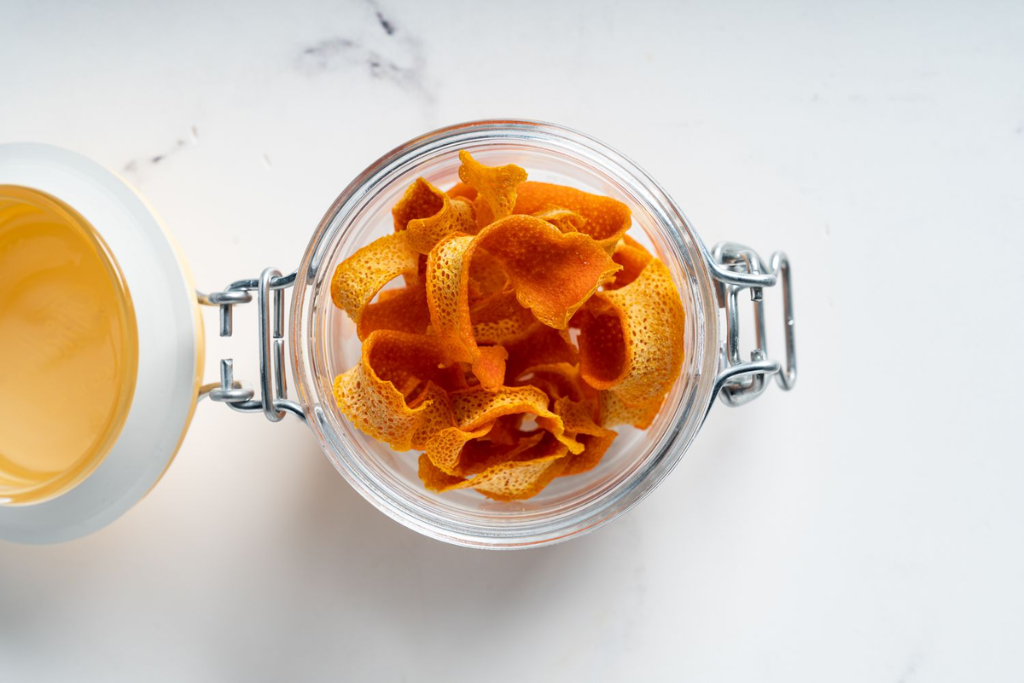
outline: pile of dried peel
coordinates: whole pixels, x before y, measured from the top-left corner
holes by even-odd
[[[440,492],[469,488],[503,502],[533,497],[557,477],[583,473],[596,466],[617,435],[610,427],[627,423],[643,430],[650,425],[680,372],[683,359],[684,309],[667,267],[625,233],[632,223],[629,208],[618,200],[559,185],[527,181],[527,173],[517,165],[486,167],[462,150],[458,184],[446,192],[418,178],[393,209],[395,232],[368,244],[339,265],[332,280],[332,300],[352,318],[363,346],[360,363],[335,379],[334,392],[340,409],[358,429],[400,451],[420,449],[419,474],[427,488]],[[383,289],[401,276],[404,287]]]

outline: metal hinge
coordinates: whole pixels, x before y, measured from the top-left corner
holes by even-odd
[[[774,252],[767,268],[758,254],[745,246],[725,242],[715,245],[708,261],[715,283],[719,307],[725,310],[727,331],[726,338],[719,349],[720,367],[714,391],[726,405],[739,406],[759,396],[767,386],[769,377],[773,374],[780,388],[788,391],[794,387],[797,375],[790,265],[787,256],[781,252]],[[769,360],[765,328],[763,288],[775,286],[780,281],[782,286],[786,352],[785,368],[780,361]],[[739,342],[739,316],[738,295],[742,289],[749,289],[754,312],[756,348],[752,351],[750,362],[740,359]]]
[[[196,291],[199,304],[219,307],[220,337],[231,337],[233,333],[233,306],[252,302],[252,291],[256,292],[258,306],[260,385],[260,398],[256,401],[254,390],[233,378],[233,359],[222,359],[220,365],[220,382],[202,386],[199,398],[207,397],[214,401],[226,403],[232,409],[243,412],[263,412],[267,419],[277,423],[289,412],[305,421],[305,413],[300,405],[287,399],[287,390],[284,345],[284,290],[294,285],[296,273],[284,276],[277,269],[266,268],[257,279],[240,280],[231,284],[223,291],[206,294]]]

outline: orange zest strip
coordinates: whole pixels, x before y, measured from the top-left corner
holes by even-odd
[[[458,198],[463,198],[471,202],[475,200],[478,194],[475,188],[468,184],[460,181],[447,191],[448,196],[453,199]]]
[[[552,224],[564,233],[583,232],[584,225],[586,224],[586,218],[568,209],[555,206],[551,206],[547,208],[533,213],[532,215]]]
[[[387,443],[397,451],[423,447],[436,431],[455,423],[448,392],[465,386],[465,380],[457,370],[438,367],[443,351],[435,338],[383,330],[372,333],[363,344],[361,362],[335,379],[334,392],[339,408],[354,425],[374,438]],[[413,402],[407,401],[404,389],[422,383],[427,386]]]
[[[639,429],[647,429],[660,411],[665,399],[665,395],[657,396],[648,401],[631,405],[624,402],[614,390],[599,391],[599,423],[606,427],[612,427],[618,425],[631,425]]]
[[[576,364],[580,358],[575,346],[571,343],[569,335],[566,330],[558,330],[542,325],[538,325],[522,337],[505,341],[503,345],[509,355],[506,371],[508,377],[517,378],[531,367],[556,363],[565,363]]]
[[[621,269],[593,239],[581,233],[564,234],[544,220],[529,215],[513,215],[495,222],[480,231],[475,243],[500,262],[520,303],[531,310],[542,323],[558,329],[566,328],[571,317],[603,284],[612,280],[616,272]]]
[[[427,300],[433,333],[437,335],[449,358],[449,362],[475,362],[480,355],[473,335],[468,303],[469,265],[475,245],[475,237],[465,235],[454,235],[444,239],[433,248],[428,256],[426,279]]]
[[[449,475],[435,467],[425,455],[420,458],[420,478],[428,489],[444,492],[466,488],[472,488],[490,498],[500,501],[520,500],[535,496],[563,471],[565,466],[566,446],[547,434],[539,443],[517,454],[510,460],[491,466],[470,479]]]
[[[580,347],[580,369],[584,380],[593,387],[604,390],[613,389],[621,400],[630,405],[647,404],[666,393],[680,373],[684,354],[683,342],[684,316],[681,300],[667,267],[661,261],[651,260],[633,283],[616,290],[602,292],[595,296],[595,306],[581,318]]]
[[[516,188],[528,178],[525,170],[513,164],[496,167],[485,166],[474,159],[468,151],[459,151],[459,158],[462,163],[459,169],[459,180],[475,189],[478,193],[475,202],[478,213],[486,214],[485,222],[479,222],[482,216],[478,216],[478,222],[482,226],[511,214],[517,198]]]
[[[471,307],[470,314],[473,335],[477,342],[499,344],[520,339],[541,326],[530,310],[520,305],[514,291],[507,288],[480,301]]]
[[[539,419],[546,418],[545,427],[555,438],[564,444],[573,453],[579,453],[584,449],[575,439],[565,433],[564,426],[560,417],[548,409],[548,397],[544,392],[534,387],[502,387],[496,391],[487,391],[481,388],[475,388],[449,393],[456,426],[465,431],[473,431],[491,423],[498,418],[507,415],[526,413],[534,415]]]
[[[420,283],[401,288],[384,290],[380,292],[377,303],[371,303],[364,308],[357,327],[358,338],[363,341],[373,332],[379,330],[391,330],[424,335],[430,322],[426,298],[426,287]]]
[[[618,244],[612,256],[613,260],[623,268],[617,273],[614,280],[605,286],[605,290],[619,289],[631,283],[637,278],[653,257],[644,247],[624,235],[622,240]]]
[[[631,225],[631,213],[628,206],[612,198],[588,193],[568,186],[528,181],[517,186],[517,195],[514,214],[534,214],[552,207],[556,207],[570,211],[584,218],[586,222],[576,230],[586,234],[600,243],[603,248],[610,251]]]
[[[456,232],[471,233],[476,232],[476,218],[472,203],[464,199],[453,199],[421,177],[410,185],[402,199],[392,210],[395,231],[407,231],[409,245],[420,254],[427,254],[437,242],[448,235]]]
[[[568,398],[562,398],[555,401],[552,411],[562,419],[565,430],[575,436],[576,440],[583,444],[584,448],[580,453],[569,455],[564,469],[559,476],[567,476],[586,472],[594,468],[599,462],[616,437],[618,432],[600,426],[593,419],[597,412],[595,400],[575,401]],[[543,417],[537,423],[542,423]]]
[[[334,273],[331,284],[331,294],[334,304],[343,309],[358,326],[365,308],[387,283],[401,275],[416,275],[418,268],[418,254],[410,245],[405,232],[388,235],[376,240],[358,251],[339,265]]]

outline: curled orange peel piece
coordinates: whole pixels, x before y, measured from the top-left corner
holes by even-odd
[[[475,239],[475,244],[486,251],[500,263],[521,305],[530,309],[541,323],[559,329],[566,328],[572,316],[603,284],[612,280],[616,272],[621,269],[593,239],[581,233],[564,234],[548,222],[529,215],[513,215],[497,221],[482,229]]]
[[[472,202],[477,198],[477,190],[469,184],[460,181],[447,191],[448,196],[453,199],[458,198],[462,198]]]
[[[508,277],[500,263],[496,259],[483,249],[475,249],[469,271],[469,302],[474,305],[506,289],[508,282]]]
[[[455,424],[448,393],[466,385],[459,369],[438,367],[443,353],[435,338],[382,330],[373,333],[364,341],[360,362],[334,380],[334,394],[339,408],[356,427],[398,451],[424,447],[436,431]],[[412,401],[407,399],[410,388],[422,384],[426,386]]]
[[[469,308],[469,288],[475,249],[483,249],[500,265],[519,304],[530,310],[541,323],[557,329],[564,329],[573,315],[602,284],[611,280],[620,268],[591,238],[581,234],[563,234],[550,224],[533,216],[511,216],[487,226],[476,236],[455,234],[442,239],[428,254],[426,279],[427,299],[433,332],[440,337],[453,362],[465,362],[477,366],[482,361]],[[498,351],[492,351],[478,376],[485,385],[492,387],[500,383],[496,375]],[[492,336],[495,341],[507,339],[507,329],[477,330]],[[511,336],[522,337],[528,325],[518,325]],[[569,359],[560,357],[537,362],[556,362]]]
[[[335,378],[334,395],[340,409],[355,426],[373,438],[388,444],[393,449],[400,452],[415,448],[424,448],[431,435],[428,426],[446,422],[445,416],[451,414],[445,403],[446,393],[431,384],[423,395],[423,399],[414,409],[407,404],[404,395],[389,382],[382,382],[367,371],[361,364]]]
[[[640,429],[647,429],[653,422],[665,402],[665,395],[657,396],[645,402],[630,404],[625,403],[615,390],[599,391],[599,423],[605,427],[612,427],[618,425],[630,425]]]
[[[454,235],[440,241],[431,251],[428,256],[426,278],[426,292],[432,330],[438,337],[449,358],[449,362],[475,362],[479,356],[479,351],[473,335],[468,303],[469,267],[475,245],[475,237],[466,235]]]
[[[469,310],[468,295],[472,254],[476,246],[475,237],[456,233],[443,239],[433,248],[428,256],[426,282],[426,294],[432,330],[445,352],[447,364],[463,362],[471,365],[474,373],[484,387],[491,389],[501,386],[504,380],[507,352],[500,346],[480,347],[475,339]]]
[[[462,485],[473,489],[487,497],[497,501],[508,502],[527,499],[535,496],[550,484],[564,469],[566,462],[566,447],[553,440],[547,444],[543,442],[522,453],[515,459],[492,467],[477,475]]]
[[[416,179],[406,190],[399,202],[392,209],[392,214],[395,232],[407,230],[409,223],[414,220],[420,220],[436,216],[441,213],[446,204],[446,200],[450,201],[450,197],[446,194],[421,177]]]
[[[389,282],[402,275],[416,275],[419,263],[419,255],[409,242],[407,233],[403,231],[382,237],[359,250],[337,266],[331,282],[331,296],[334,304],[345,311],[357,326],[365,309],[381,289]]]
[[[560,417],[548,409],[548,397],[543,391],[531,386],[523,387],[502,387],[496,391],[488,391],[478,388],[452,392],[449,395],[456,426],[465,431],[475,431],[503,416],[515,414],[533,414],[538,420],[546,418],[545,429],[573,453],[578,453],[583,450],[583,446],[566,433]]]
[[[474,252],[482,248],[501,266],[520,306],[529,309],[541,323],[559,329],[566,328],[571,317],[602,284],[611,280],[620,268],[591,238],[580,234],[562,234],[549,223],[531,216],[511,216],[486,227],[476,236],[455,234],[441,240],[428,255],[426,279],[427,297],[432,329],[449,353],[451,362],[480,363],[480,356],[469,306],[469,290]],[[528,328],[526,319],[512,331],[502,329],[478,330],[496,340],[523,336]],[[559,357],[537,362],[556,362],[570,358]],[[492,361],[498,352],[492,352]]]
[[[467,443],[484,436],[492,429],[493,423],[472,431],[464,430],[454,426],[447,427],[435,433],[427,443],[424,454],[437,468],[448,474],[457,474],[459,470],[460,457],[464,447]]]
[[[622,267],[613,280],[605,285],[605,290],[619,289],[633,282],[650,262],[654,258],[644,247],[624,235],[622,240],[618,244],[612,256],[613,261]]]
[[[439,492],[444,492],[467,488],[472,488],[492,499],[500,501],[522,500],[536,495],[565,469],[566,446],[547,434],[537,444],[518,453],[508,460],[487,468],[469,479],[448,474],[440,470],[424,454],[419,461],[419,476],[427,488]]]
[[[594,468],[600,461],[616,437],[618,432],[602,427],[593,420],[597,412],[595,400],[575,401],[566,397],[555,401],[551,410],[562,419],[565,430],[573,435],[585,447],[579,454],[569,454],[565,467],[559,476],[567,476],[586,472]],[[538,418],[538,424],[542,423],[542,418]]]
[[[401,288],[384,290],[378,295],[378,301],[365,306],[357,326],[357,333],[360,340],[364,340],[373,332],[379,330],[391,330],[423,335],[430,323],[429,312],[426,299],[426,289],[424,284],[418,283]]]
[[[460,477],[465,477],[477,474],[491,467],[514,459],[521,453],[538,444],[549,433],[541,430],[531,433],[516,432],[513,439],[497,441],[491,438],[496,426],[485,426],[478,430],[469,432],[455,428],[448,428],[439,433],[428,443],[424,454],[436,468],[449,475]]]
[[[424,179],[419,178],[409,186],[403,197],[392,211],[395,231],[408,231],[408,242],[413,249],[422,254],[427,254],[437,242],[448,235],[456,232],[475,233],[477,228],[474,208],[471,202],[461,198],[453,199]]]
[[[588,193],[571,187],[554,184],[528,181],[518,185],[514,214],[534,214],[552,207],[558,207],[581,216],[585,221],[577,230],[588,235],[600,243],[603,248],[610,251],[631,225],[631,211],[625,204],[609,197]]]
[[[580,319],[581,325],[579,338],[581,375],[587,383],[600,390],[614,389],[619,399],[630,405],[647,404],[668,391],[680,373],[684,356],[683,337],[685,317],[680,297],[667,267],[661,261],[651,260],[634,281],[620,289],[601,292],[594,297],[594,302]]]
[[[506,369],[507,377],[518,377],[526,370],[535,366],[557,363],[567,363],[576,364],[579,359],[578,351],[571,342],[568,332],[564,330],[556,330],[543,325],[538,325],[522,338],[506,341],[503,346],[509,354]]]
[[[480,215],[477,222],[482,226],[511,214],[517,200],[517,187],[526,180],[527,174],[525,170],[513,164],[496,167],[486,166],[475,160],[468,151],[463,150],[458,153],[461,164],[458,171],[460,180],[477,191],[475,203],[478,213],[489,214],[485,222],[480,222]]]
[[[470,314],[473,335],[477,342],[500,344],[520,339],[541,325],[529,310],[520,305],[513,289],[505,289],[478,302],[470,308]]]
[[[584,225],[586,224],[586,218],[568,209],[555,206],[551,206],[531,214],[535,217],[542,219],[558,228],[563,233],[583,232]]]
[[[496,465],[516,459],[522,453],[536,446],[545,438],[553,438],[546,431],[538,430],[532,433],[519,433],[513,442],[504,444],[489,440],[480,439],[467,442],[460,455],[460,462],[456,474],[460,476],[470,476],[484,471]]]
[[[589,401],[595,405],[597,401],[599,392],[591,387],[583,381],[577,365],[567,362],[556,362],[547,364],[535,365],[519,373],[513,384],[517,386],[534,386],[545,392],[553,403],[560,399],[565,398],[576,402]],[[592,419],[598,419],[598,413],[595,409]]]

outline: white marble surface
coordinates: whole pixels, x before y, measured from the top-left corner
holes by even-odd
[[[1024,284],[1024,7],[1018,2],[717,3],[519,2],[77,3],[4,0],[0,9],[0,141],[38,140],[71,147],[125,173],[149,198],[175,232],[201,286],[215,287],[269,265],[294,266],[324,209],[354,174],[396,143],[442,124],[489,116],[549,119],[586,131],[633,156],[672,192],[709,243],[725,238],[788,251],[794,263],[802,377],[790,395],[774,390],[741,411],[717,407],[692,450],[666,483],[635,511],[596,534],[553,548],[510,554],[463,550],[423,538],[380,515],[344,483],[299,423],[277,424],[204,404],[174,466],[156,490],[124,518],[91,538],[51,548],[0,544],[0,679],[7,681],[576,680],[846,682],[1007,681],[1024,679],[1024,448],[1018,431],[1024,406],[1012,364],[1024,327],[1016,296]],[[249,346],[210,337],[209,352],[252,368]]]

